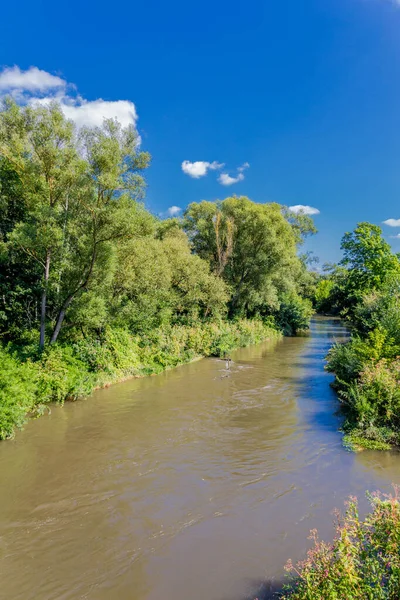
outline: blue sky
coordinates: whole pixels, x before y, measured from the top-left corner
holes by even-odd
[[[142,147],[153,155],[148,175],[147,207],[155,213],[164,213],[172,206],[183,208],[194,200],[223,198],[232,194],[245,195],[258,202],[276,201],[282,204],[312,206],[321,212],[314,218],[320,233],[306,245],[324,261],[338,260],[341,235],[363,219],[378,223],[400,217],[400,3],[393,0],[301,0],[234,2],[205,0],[201,3],[147,1],[143,2],[79,2],[72,0],[66,4],[43,1],[4,4],[0,26],[0,95],[12,90],[19,98],[56,96],[62,99],[77,122],[95,121],[104,113],[136,122],[142,138]],[[395,251],[400,251],[400,222],[382,226]]]

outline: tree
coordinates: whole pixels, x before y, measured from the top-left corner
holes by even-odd
[[[291,225],[294,231],[296,236],[297,244],[299,245],[303,244],[306,238],[317,233],[317,230],[314,223],[313,219],[303,211],[295,213],[285,206],[286,207],[282,207],[282,212],[285,218]]]
[[[221,279],[211,272],[207,262],[192,254],[187,237],[180,228],[168,228],[166,234],[163,226],[164,235],[161,240],[150,237],[131,239],[119,248],[118,266],[113,283],[114,293],[111,303],[112,319],[119,326],[124,325],[129,327],[134,333],[147,331],[169,322],[176,323],[191,322],[208,317],[218,317],[225,314],[228,296],[225,284]]]
[[[89,182],[88,192],[77,206],[77,212],[69,227],[70,256],[58,294],[59,306],[51,338],[51,344],[56,341],[69,306],[79,295],[89,290],[89,285],[96,269],[110,269],[113,251],[113,245],[127,239],[148,233],[153,227],[153,217],[137,202],[143,198],[145,183],[140,171],[148,167],[150,157],[147,153],[139,151],[137,134],[133,127],[123,129],[117,121],[105,120],[102,128],[85,129],[80,133],[79,148],[86,161],[86,176]]]
[[[221,274],[231,289],[230,314],[254,314],[267,308],[279,308],[279,296],[283,293],[296,290],[296,281],[305,267],[297,256],[297,245],[300,239],[298,232],[285,217],[281,206],[275,203],[257,204],[244,197],[232,197],[216,203],[208,202],[192,203],[187,209],[184,216],[184,227],[188,234],[195,252],[201,257],[209,261],[214,271]]]
[[[29,107],[21,108],[12,102],[7,102],[0,116],[0,153],[18,177],[24,190],[27,203],[29,217],[25,220],[17,222],[9,237],[10,242],[19,248],[37,262],[42,270],[40,317],[40,349],[44,348],[48,289],[53,259],[58,261],[63,239],[63,216],[68,211],[69,198],[75,191],[77,180],[81,178],[83,162],[80,158],[74,143],[74,126],[64,118],[61,109],[55,103],[48,107]]]
[[[24,217],[14,223],[12,230],[7,232],[6,250],[19,249],[39,266],[41,294],[40,309],[40,348],[44,349],[47,319],[50,312],[51,330],[51,343],[56,342],[70,304],[88,290],[95,272],[108,262],[112,254],[112,244],[133,234],[141,210],[137,202],[143,195],[144,181],[140,172],[148,166],[149,154],[139,151],[136,131],[131,127],[124,129],[114,120],[105,121],[103,127],[77,132],[72,122],[66,120],[58,103],[45,106],[22,108],[8,100],[0,113],[0,154],[8,169],[13,171],[23,189],[26,205]]]
[[[40,265],[18,248],[13,248],[8,245],[8,237],[18,222],[24,220],[27,212],[27,205],[24,191],[18,176],[5,159],[0,159],[0,299],[0,328],[1,336],[7,339],[14,336],[19,337],[24,331],[33,328],[37,319],[37,310],[40,299]]]
[[[400,277],[400,263],[398,255],[392,253],[391,246],[382,238],[382,231],[380,227],[367,222],[362,222],[357,225],[353,232],[346,233],[342,239],[341,247],[345,255],[340,264],[348,271],[344,283],[345,308],[349,309],[362,299],[363,294],[375,290],[379,290]]]

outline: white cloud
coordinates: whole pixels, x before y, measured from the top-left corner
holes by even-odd
[[[244,180],[244,176],[242,172],[239,172],[237,176],[232,178],[229,174],[225,173],[221,173],[219,177],[218,178],[219,183],[220,183],[225,186],[229,186],[237,183]]]
[[[389,236],[389,238],[394,239],[399,239],[400,237],[400,233],[396,235]]]
[[[176,206],[172,206],[168,208],[167,212],[169,216],[173,217],[179,215],[182,210],[180,207]]]
[[[239,167],[238,166],[238,171],[241,172],[242,172],[251,166],[250,165],[248,162],[246,162],[244,163]]]
[[[217,170],[221,169],[225,166],[224,163],[219,163],[215,161],[211,163],[206,161],[199,161],[191,162],[187,160],[182,162],[181,167],[184,173],[185,173],[191,177],[197,179],[206,176],[209,170]],[[244,176],[243,172],[250,167],[250,163],[246,162],[237,168],[237,176],[232,177],[227,173],[221,173],[218,178],[218,182],[225,186],[229,186],[244,180]]]
[[[5,68],[0,74],[0,90],[12,93],[13,91],[18,90],[33,92],[43,92],[50,89],[56,89],[65,88],[67,84],[66,81],[45,71],[41,70],[36,67],[30,67],[27,71],[23,71],[17,66]]]
[[[383,224],[387,225],[391,227],[400,227],[400,219],[395,219],[391,218],[384,221],[383,220]]]
[[[235,178],[235,176],[231,176],[227,173],[221,173],[218,179],[219,183],[225,186],[229,186],[235,184],[244,180],[245,178],[243,172],[251,166],[247,161],[237,168],[237,174]]]
[[[54,100],[58,101],[66,117],[74,121],[78,127],[86,126],[90,127],[102,125],[104,118],[116,118],[125,127],[129,125],[135,126],[138,118],[134,103],[128,100],[107,101],[102,99],[98,99],[91,101],[85,99],[77,93],[74,85],[70,84],[65,80],[35,67],[31,67],[24,72],[17,66],[3,69],[0,73],[0,98],[10,95],[20,104],[47,104]]]
[[[191,162],[187,160],[183,160],[181,167],[183,172],[193,178],[199,178],[205,176],[209,170],[217,170],[223,167],[224,165],[215,161],[211,163],[206,161],[199,161]]]
[[[308,215],[315,215],[320,214],[320,213],[319,209],[306,205],[293,205],[295,206],[290,206],[288,207],[290,211],[296,214],[300,214],[300,213]]]
[[[116,118],[124,128],[130,125],[135,125],[138,117],[135,106],[131,101],[124,100],[112,101],[107,101],[100,99],[93,101],[87,101],[80,98],[78,103],[74,104],[68,104],[63,100],[61,103],[62,109],[67,118],[72,119],[78,127],[86,126],[90,127],[101,126],[104,119]]]

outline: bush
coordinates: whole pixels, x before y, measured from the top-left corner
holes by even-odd
[[[377,328],[369,332],[365,340],[355,335],[348,344],[338,344],[332,347],[328,354],[327,370],[336,374],[335,384],[347,418],[344,427],[345,434],[344,442],[347,447],[353,449],[365,448],[388,449],[391,445],[400,443],[400,359],[389,358],[393,352],[393,346],[385,330]]]
[[[371,347],[365,342],[358,338],[353,338],[349,343],[345,344],[338,343],[332,346],[328,353],[326,369],[336,375],[336,387],[340,387],[350,383],[357,378],[360,372],[366,363],[371,360]]]
[[[282,597],[293,600],[396,600],[400,597],[400,505],[397,487],[394,495],[368,495],[373,510],[362,521],[359,517],[357,501],[354,497],[349,500],[344,517],[337,516],[335,537],[331,545],[319,540],[315,530],[311,532],[313,547],[308,553],[306,559],[295,566],[289,561],[286,568],[291,575],[291,580]]]
[[[304,299],[295,294],[286,294],[281,301],[280,308],[275,317],[276,323],[285,335],[294,335],[298,332],[309,328],[310,319],[314,311],[313,310],[311,301],[307,299]]]
[[[26,414],[34,408],[36,400],[37,371],[31,362],[22,363],[13,355],[9,354],[5,349],[0,348],[0,439],[2,440],[13,437],[14,427],[21,427],[24,423],[26,418]]]
[[[91,393],[95,383],[95,377],[88,370],[87,366],[73,354],[73,349],[69,347],[53,346],[43,354],[39,362],[36,363],[38,375],[37,380],[37,403],[57,402],[62,404],[66,400],[75,400],[80,397]]]
[[[0,347],[0,440],[13,436],[14,427],[21,427],[25,421],[26,414],[33,410],[40,413],[44,404],[51,402],[61,403],[89,395],[95,387],[112,383],[130,376],[141,376],[160,372],[201,356],[222,356],[235,348],[279,336],[277,330],[272,328],[271,322],[241,320],[236,322],[221,321],[215,322],[199,323],[195,325],[166,325],[141,336],[134,336],[128,330],[105,328],[101,339],[81,339],[70,346],[54,345],[40,355],[32,355],[36,360],[26,359],[26,352],[20,355]]]
[[[339,392],[341,399],[345,402],[353,420],[359,430],[367,431],[368,429],[385,428],[389,430],[400,431],[400,360],[390,361],[383,359],[375,363],[372,363],[364,367],[358,379]]]
[[[316,311],[320,313],[328,313],[332,312],[333,308],[332,292],[334,287],[334,283],[332,279],[320,279],[316,287],[315,294],[314,298]]]

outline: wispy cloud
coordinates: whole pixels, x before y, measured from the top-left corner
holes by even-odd
[[[389,238],[394,239],[400,239],[400,233],[396,235],[389,236]]]
[[[225,173],[220,174],[218,178],[219,183],[220,183],[225,186],[229,186],[237,183],[244,180],[245,177],[244,177],[243,173],[240,172],[236,177],[231,177],[229,174]]]
[[[225,186],[229,186],[240,182],[245,179],[243,172],[251,166],[247,161],[237,168],[237,176],[232,176],[227,173],[221,173],[218,179],[219,183]]]
[[[383,224],[387,225],[391,227],[400,227],[400,219],[397,219],[391,218],[384,221],[383,220]],[[400,3],[400,0],[399,1]]]
[[[182,208],[181,208],[177,206],[172,206],[167,209],[167,214],[172,217],[174,217],[178,215],[182,212]]]
[[[239,168],[238,166],[238,171],[241,172],[242,172],[249,168],[250,166],[251,165],[247,162],[243,163]]]
[[[76,87],[60,77],[33,66],[24,71],[17,66],[4,68],[0,73],[0,99],[10,95],[20,104],[47,104],[54,100],[59,102],[66,117],[73,120],[79,128],[84,125],[89,127],[100,126],[105,118],[117,118],[123,126],[136,125],[138,117],[134,103],[128,100],[109,101],[101,99],[90,101],[85,99],[77,93]]]
[[[307,205],[292,205],[294,206],[289,206],[288,209],[292,212],[296,214],[315,215],[320,214],[320,210],[314,207]]]
[[[211,162],[203,161],[199,161],[191,162],[188,160],[184,160],[181,166],[183,172],[193,178],[197,179],[202,177],[206,175],[209,170],[217,170],[223,167],[224,165],[223,163],[219,163],[216,161]]]

